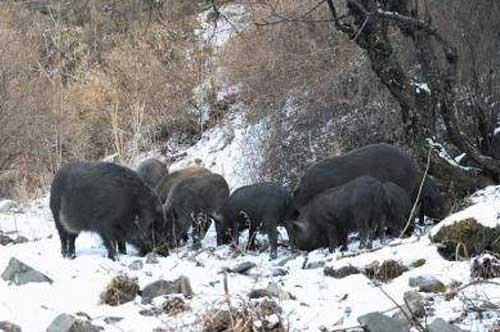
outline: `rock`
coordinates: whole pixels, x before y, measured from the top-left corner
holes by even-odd
[[[488,279],[500,277],[500,260],[496,257],[490,254],[485,254],[480,256],[473,259],[471,266],[471,278],[477,278]]]
[[[419,259],[415,261],[411,264],[412,269],[413,268],[417,268],[422,266],[426,264],[426,260],[424,259]]]
[[[173,281],[159,280],[152,283],[146,286],[142,291],[142,304],[146,304],[151,303],[152,299],[158,296],[172,294],[182,293],[186,298],[190,298],[194,295],[188,278],[184,276],[180,276],[179,278]]]
[[[158,257],[157,259],[157,254],[155,252],[151,252],[146,255],[146,264],[158,264],[159,262]]]
[[[354,274],[358,274],[360,273],[359,269],[351,265],[346,265],[336,270],[332,267],[325,267],[323,272],[326,276],[330,276],[339,279],[341,279]]]
[[[20,235],[21,236],[17,236],[17,237],[14,241],[15,244],[20,244],[24,243],[29,242],[28,238],[25,237]]]
[[[374,312],[357,318],[359,323],[363,326],[366,331],[371,332],[409,332],[409,329],[407,325],[401,322],[386,316],[378,312]]]
[[[457,327],[451,325],[440,318],[436,318],[428,327],[428,332],[463,332],[463,330]]]
[[[124,275],[120,275],[113,278],[106,288],[100,295],[100,302],[106,304],[113,306],[121,305],[128,302],[133,301],[138,294],[140,289],[139,287],[137,278],[130,278]]]
[[[153,308],[143,309],[139,311],[139,314],[143,316],[149,317],[158,316],[162,314],[163,313],[162,309],[154,307]]]
[[[135,261],[130,264],[129,264],[128,268],[131,270],[136,271],[141,270],[144,266],[144,264],[142,260],[135,260]]]
[[[495,253],[500,254],[500,241],[496,241],[500,234],[500,227],[491,228],[483,225],[474,218],[471,217],[440,228],[436,234],[432,237],[432,241],[437,244],[439,253],[447,260],[458,260],[462,258],[466,258],[479,255],[487,249]],[[456,257],[458,252],[459,257]]]
[[[104,318],[104,322],[111,325],[121,321],[125,318],[121,317],[109,316]]]
[[[5,235],[0,232],[0,245],[5,246],[11,243],[14,243],[14,240],[10,237],[6,235]]]
[[[7,200],[0,200],[0,213],[7,213],[14,212],[14,211],[17,207],[17,205],[14,201],[6,199]]]
[[[9,332],[22,332],[21,328],[17,325],[7,321],[0,321],[0,331]]]
[[[289,273],[288,269],[280,267],[276,267],[272,269],[272,275],[275,277],[288,275]]]
[[[277,283],[271,282],[270,282],[267,287],[268,288],[262,289],[256,289],[252,290],[249,294],[249,298],[252,299],[256,299],[265,297],[272,298],[270,297],[275,297],[281,300],[291,300],[295,299],[295,296],[294,296],[290,293],[282,289]]]
[[[6,281],[15,283],[17,285],[23,285],[27,283],[34,282],[46,282],[51,283],[54,281],[48,277],[40,272],[37,271],[17,259],[13,257],[10,260],[7,267],[2,274],[2,278]]]
[[[410,324],[407,318],[408,317],[422,318],[425,314],[425,304],[423,296],[417,292],[413,291],[408,291],[404,293],[404,300],[405,304],[402,307],[403,311],[399,311],[394,314],[393,318],[406,322],[406,324]]]
[[[46,332],[99,332],[105,330],[101,327],[95,326],[88,322],[78,319],[70,315],[66,314],[59,314],[54,320],[46,330]]]
[[[325,262],[323,261],[316,261],[314,262],[309,262],[305,265],[303,269],[314,269],[321,268],[325,266]]]
[[[433,276],[430,275],[426,276],[413,277],[409,279],[409,287],[418,287],[420,292],[433,293],[439,293],[443,292],[447,289],[444,284]]]
[[[162,311],[166,314],[170,316],[175,316],[182,313],[187,311],[191,309],[190,308],[181,297],[173,297],[164,302],[162,306]]]
[[[249,270],[257,266],[256,265],[256,264],[252,262],[246,262],[239,264],[231,268],[224,268],[225,271],[232,273],[246,274]]]

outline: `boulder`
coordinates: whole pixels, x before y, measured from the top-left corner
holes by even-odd
[[[142,269],[144,266],[144,264],[142,260],[136,260],[129,264],[128,268],[133,271],[137,271]]]
[[[432,275],[424,275],[426,276],[413,277],[409,279],[409,287],[418,287],[419,292],[432,293],[441,293],[446,290],[446,286],[440,281]]]
[[[99,332],[104,330],[104,328],[93,325],[89,322],[78,319],[71,315],[65,314],[59,314],[53,321],[46,330],[46,332]]]
[[[457,327],[453,326],[442,319],[440,318],[436,318],[428,327],[428,332],[463,332],[463,330]]]
[[[0,321],[0,331],[7,332],[22,332],[21,328],[17,325],[7,321]]]
[[[13,283],[17,285],[23,285],[32,282],[47,282],[52,284],[53,280],[42,273],[34,269],[13,257],[10,260],[7,267],[4,271],[1,276],[5,281]]]
[[[405,304],[402,307],[402,311],[400,310],[393,315],[393,318],[403,321],[407,324],[410,324],[407,317],[414,318],[420,318],[424,317],[425,313],[425,302],[423,296],[417,292],[413,291],[408,291],[404,293],[404,300]]]
[[[253,268],[256,267],[256,264],[252,262],[246,262],[239,264],[231,268],[224,268],[224,271],[232,273],[247,274],[248,271]]]
[[[142,304],[149,304],[153,298],[164,295],[175,294],[182,293],[186,298],[190,298],[194,295],[190,283],[189,278],[184,276],[180,276],[179,278],[173,281],[159,280],[152,283],[146,286],[142,291]]]
[[[325,267],[323,271],[325,275],[333,277],[339,279],[341,279],[354,274],[360,274],[360,273],[359,269],[351,265],[347,265],[335,270],[333,267]]]
[[[374,312],[357,318],[358,321],[363,327],[366,331],[371,332],[409,332],[408,326],[402,322],[386,316],[378,312]]]

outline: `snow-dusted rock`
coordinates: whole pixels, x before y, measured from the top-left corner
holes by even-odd
[[[431,323],[428,327],[428,332],[464,332],[460,328],[453,326],[442,319],[440,318],[436,318],[433,323]]]
[[[128,265],[128,268],[133,271],[137,271],[141,270],[144,266],[144,264],[142,260],[139,259],[132,262],[132,263]]]
[[[7,332],[20,332],[22,331],[20,327],[17,325],[7,321],[0,321],[0,331]]]
[[[414,291],[408,291],[404,293],[403,299],[405,304],[402,307],[403,311],[399,311],[394,314],[393,317],[399,320],[404,321],[409,324],[407,317],[411,317],[420,318],[425,315],[425,306],[424,297],[418,293]]]
[[[57,316],[49,326],[45,332],[99,332],[105,330],[101,327],[98,327],[88,322],[78,319],[71,315],[65,314],[64,313]]]
[[[13,257],[11,258],[7,267],[1,276],[6,281],[15,283],[17,285],[23,285],[32,282],[45,282],[52,283],[53,281],[49,277],[25,264],[17,259]]]
[[[148,285],[142,290],[142,303],[146,304],[150,303],[153,298],[163,295],[182,293],[185,297],[189,298],[193,296],[193,292],[190,283],[189,278],[184,276],[180,276],[179,278],[173,281],[159,280]]]
[[[378,312],[374,312],[360,317],[358,318],[358,322],[363,326],[366,331],[373,332],[409,332],[408,326],[402,322],[386,316]]]
[[[427,275],[423,276],[413,277],[409,279],[409,287],[418,287],[419,292],[433,293],[437,293],[445,291],[445,285],[435,277],[431,275]]]

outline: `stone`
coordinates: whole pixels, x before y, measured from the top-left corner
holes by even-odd
[[[0,245],[5,246],[9,244],[14,243],[14,240],[10,237],[6,235],[5,235],[0,232]]]
[[[325,262],[323,261],[316,261],[314,262],[309,262],[305,265],[303,269],[314,269],[321,268],[325,266]]]
[[[405,304],[402,307],[403,311],[400,310],[393,315],[393,318],[406,322],[406,324],[410,324],[407,317],[422,318],[425,314],[425,306],[424,297],[417,292],[413,291],[408,291],[404,293],[404,300]]]
[[[424,259],[418,259],[412,263],[411,266],[413,268],[417,268],[422,266],[426,264],[426,260]]]
[[[111,325],[121,321],[125,318],[122,317],[110,316],[104,318],[104,322]]]
[[[21,328],[17,325],[7,321],[0,321],[0,331],[9,332],[22,332]]]
[[[52,283],[53,280],[40,272],[34,269],[13,257],[12,257],[9,262],[7,267],[1,275],[4,280],[8,282],[12,282],[17,285],[23,285],[32,282],[38,282],[36,283],[45,282]]]
[[[140,289],[137,278],[130,278],[124,275],[120,275],[113,278],[106,288],[100,295],[100,302],[106,304],[113,306],[117,306],[129,302],[133,301],[138,294]]]
[[[141,270],[144,266],[144,264],[142,260],[136,260],[129,264],[128,268],[133,271],[137,271]]]
[[[432,275],[424,275],[426,276],[413,277],[409,279],[409,287],[418,287],[419,292],[432,293],[440,293],[445,292],[446,288],[444,284]]]
[[[409,328],[406,324],[377,312],[376,312],[361,316],[357,319],[359,323],[363,326],[366,331],[371,332],[409,332]]]
[[[284,276],[289,274],[289,273],[288,269],[280,267],[276,267],[272,269],[272,276],[276,277],[280,276]]]
[[[158,264],[159,262],[157,255],[155,252],[151,252],[146,255],[146,264]]]
[[[28,238],[25,237],[21,235],[19,237],[18,235],[14,241],[15,244],[20,244],[24,243],[29,242]]]
[[[359,269],[351,265],[347,265],[335,270],[333,267],[325,267],[323,272],[326,276],[330,276],[339,279],[345,278],[345,277],[356,274],[360,274],[360,273]]]
[[[153,298],[164,295],[175,294],[182,293],[186,298],[190,298],[194,295],[190,283],[189,278],[184,276],[180,276],[179,278],[173,281],[159,280],[152,283],[146,286],[142,291],[142,304],[149,304]]]
[[[162,309],[154,307],[151,308],[143,309],[139,311],[139,314],[146,317],[155,317],[160,315],[163,313]]]
[[[272,298],[270,297],[275,297],[281,300],[293,300],[296,298],[292,294],[282,289],[277,283],[272,282],[271,281],[265,289],[256,289],[252,290],[249,294],[249,298],[252,299],[256,299],[265,297]]]
[[[99,332],[105,330],[101,327],[96,326],[88,322],[78,319],[71,315],[65,314],[64,313],[57,316],[52,322],[46,330],[46,332]]]
[[[7,213],[14,212],[14,211],[17,207],[17,203],[11,200],[5,199],[7,200],[0,200],[0,213]]]
[[[463,332],[463,330],[457,327],[453,326],[442,319],[440,318],[436,318],[428,327],[428,332]]]
[[[252,262],[246,262],[239,264],[231,268],[224,268],[225,271],[232,273],[246,274],[249,270],[257,266],[256,265],[256,264]]]

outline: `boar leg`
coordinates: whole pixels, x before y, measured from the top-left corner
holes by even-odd
[[[255,245],[255,241],[257,230],[257,226],[255,222],[251,221],[250,223],[249,232],[249,237],[247,246],[247,250],[255,250],[256,246]]]
[[[117,254],[115,248],[114,242],[109,240],[108,238],[102,235],[101,236],[103,243],[106,248],[108,252],[108,258],[112,259],[110,260],[116,261],[117,259]]]
[[[121,254],[127,254],[126,247],[126,242],[124,241],[117,241],[118,252]]]
[[[278,238],[278,233],[276,228],[272,228],[268,233],[268,236],[270,244],[271,249],[270,254],[270,260],[273,260],[277,258],[277,254]]]

